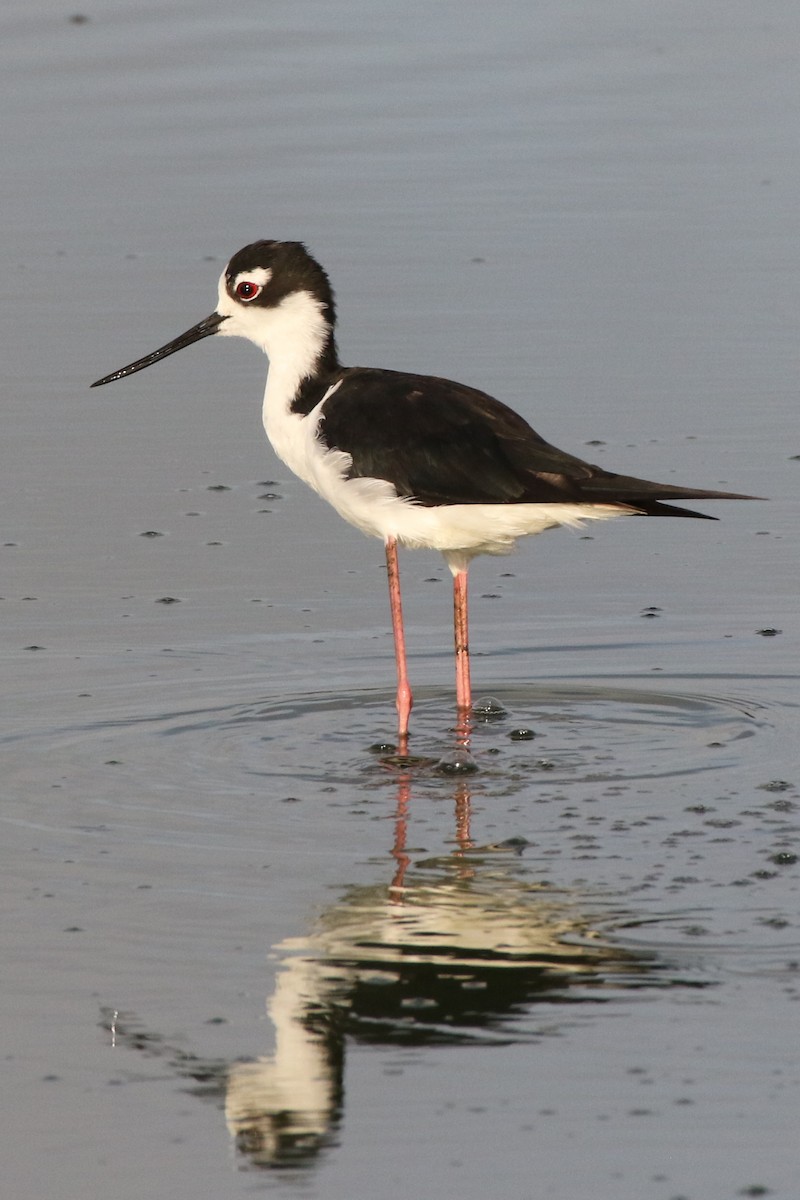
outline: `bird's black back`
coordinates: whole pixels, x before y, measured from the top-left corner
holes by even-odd
[[[702,515],[658,503],[662,500],[689,498],[749,498],[723,492],[677,487],[611,473],[549,445],[516,412],[481,391],[441,378],[366,368],[341,369],[329,381],[340,385],[323,406],[320,435],[323,444],[351,455],[350,477],[373,477],[388,480],[402,497],[412,497],[422,505],[493,503],[504,504],[522,503],[615,504],[646,515]]]

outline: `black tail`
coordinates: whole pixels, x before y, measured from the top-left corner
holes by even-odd
[[[587,480],[580,480],[579,485],[582,498],[598,503],[619,503],[621,507],[639,515],[687,517],[702,519],[718,519],[707,514],[674,506],[663,501],[676,500],[751,500],[764,498],[744,494],[669,485],[605,472],[595,468],[598,474]]]

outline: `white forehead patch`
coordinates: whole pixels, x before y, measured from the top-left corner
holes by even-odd
[[[272,273],[271,269],[260,267],[254,267],[252,269],[238,273],[233,282],[232,287],[234,291],[240,282],[251,282],[262,287],[266,285],[272,277]]]

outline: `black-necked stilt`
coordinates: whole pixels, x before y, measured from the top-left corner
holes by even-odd
[[[385,543],[397,670],[397,705],[401,746],[406,744],[412,695],[408,679],[396,545],[440,549],[453,575],[457,706],[462,720],[471,707],[467,605],[467,571],[475,555],[508,553],[519,537],[562,525],[580,527],[583,521],[629,515],[706,517],[700,513],[661,503],[673,499],[751,499],[739,494],[662,484],[611,473],[549,445],[518,414],[487,394],[446,379],[389,370],[341,366],[336,349],[334,296],[327,274],[300,243],[266,240],[248,245],[232,257],[220,279],[217,311],[153,353],[95,382],[96,387],[131,374],[211,334],[247,337],[266,353],[270,363],[263,405],[264,428],[278,456],[352,524]]]

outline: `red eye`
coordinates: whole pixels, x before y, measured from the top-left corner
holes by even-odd
[[[236,287],[236,295],[240,300],[247,301],[254,300],[262,289],[262,286],[251,281],[242,281]]]

